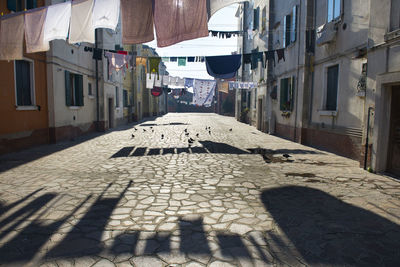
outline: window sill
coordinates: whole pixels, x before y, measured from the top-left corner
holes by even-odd
[[[82,106],[69,106],[67,107],[71,110],[78,110],[82,108]]]
[[[396,39],[400,37],[400,29],[398,29],[393,31],[392,31],[388,33],[384,36],[384,38],[386,42]]]
[[[329,116],[336,117],[337,115],[337,111],[323,110],[318,110],[319,115],[322,116]]]
[[[16,110],[19,111],[27,111],[38,110],[38,106],[16,106]]]
[[[91,99],[95,99],[95,96],[93,95],[88,95],[88,98]]]

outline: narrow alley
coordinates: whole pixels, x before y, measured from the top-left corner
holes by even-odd
[[[6,266],[198,266],[398,266],[400,259],[400,182],[393,178],[369,173],[361,169],[358,162],[263,133],[230,117],[213,114],[171,113],[134,125],[122,126],[101,135],[96,133],[70,141],[36,147],[16,153],[0,156],[0,266]]]

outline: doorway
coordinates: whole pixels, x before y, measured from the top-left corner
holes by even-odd
[[[393,86],[392,89],[391,107],[390,126],[389,144],[388,146],[389,150],[388,159],[388,172],[396,176],[400,177],[400,105],[398,104],[400,101],[400,86]]]
[[[113,126],[114,104],[114,102],[113,98],[108,98],[108,129],[111,129]]]

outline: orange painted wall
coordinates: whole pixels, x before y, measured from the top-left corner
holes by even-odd
[[[34,69],[35,91],[36,105],[41,106],[40,110],[24,111],[18,111],[15,106],[16,100],[14,73],[14,62],[0,61],[0,135],[44,129],[48,128],[48,107],[47,100],[46,53],[36,53],[34,54],[25,54],[24,57],[34,60]],[[6,1],[0,1],[0,12],[10,13],[7,9]],[[38,0],[38,6],[43,6],[44,0]]]

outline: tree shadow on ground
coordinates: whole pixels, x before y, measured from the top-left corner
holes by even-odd
[[[400,260],[400,226],[383,217],[369,211],[344,202],[320,190],[301,186],[287,186],[266,190],[262,194],[261,199],[267,211],[271,213],[280,228],[308,264],[314,265],[367,266],[399,266]]]

